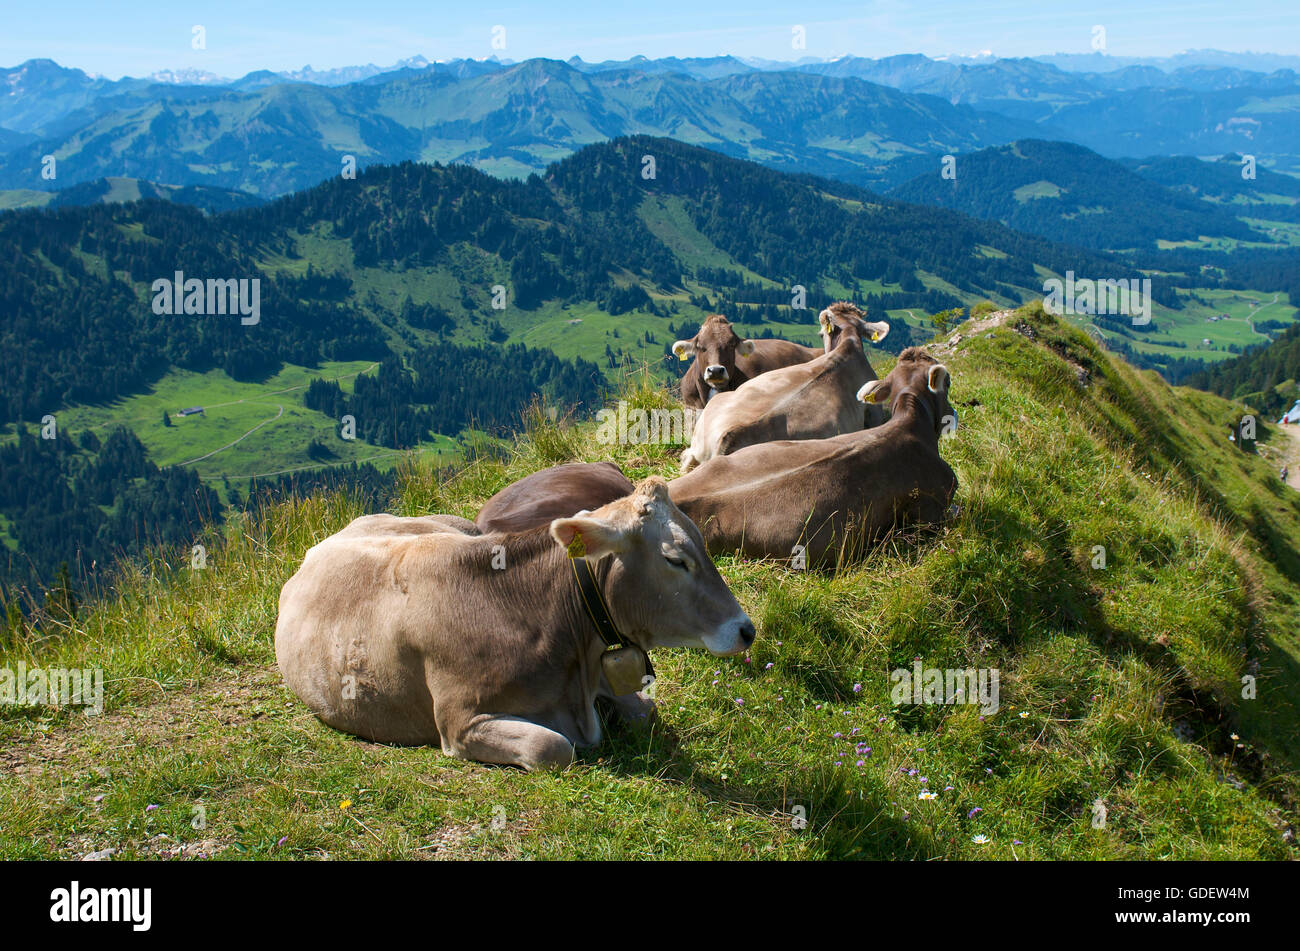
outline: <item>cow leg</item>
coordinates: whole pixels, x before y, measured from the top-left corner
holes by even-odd
[[[614,707],[622,721],[631,726],[641,728],[649,727],[653,722],[656,711],[656,705],[654,700],[638,690],[631,694],[611,698]]]
[[[567,768],[573,761],[575,753],[573,745],[562,734],[522,718],[513,716],[481,714],[475,717],[452,746],[453,753],[458,757],[482,762],[521,766],[526,770]]]
[[[597,688],[596,696],[608,702],[623,723],[636,728],[647,728],[653,723],[656,711],[655,701],[643,692],[639,691],[623,695],[614,695],[606,678],[602,672]]]

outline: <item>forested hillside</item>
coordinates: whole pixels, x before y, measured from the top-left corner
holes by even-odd
[[[795,283],[813,291],[806,307],[817,308],[833,288],[882,309],[911,306],[933,311],[962,301],[926,285],[924,273],[966,293],[1016,300],[1032,294],[1040,282],[1035,264],[1057,272],[1091,263],[1115,271],[1117,264],[935,209],[909,207],[836,183],[788,176],[668,140],[630,139],[589,149],[524,182],[501,181],[463,166],[406,165],[368,170],[354,181],[338,178],[265,207],[212,217],[164,202],[12,213],[0,218],[0,239],[11,252],[1,262],[0,305],[6,313],[0,371],[7,379],[0,421],[35,420],[65,404],[105,400],[146,387],[170,367],[219,367],[239,380],[264,377],[285,361],[310,366],[320,360],[381,359],[395,344],[385,325],[408,331],[409,342],[450,334],[490,343],[495,321],[507,326],[545,301],[596,301],[612,314],[634,305],[659,308],[645,293],[628,293],[636,283],[653,292],[680,291],[687,282],[767,317],[788,306]],[[190,277],[260,279],[261,315],[256,327],[222,315],[205,319],[152,313],[150,283],[180,271]],[[724,255],[718,268],[692,262],[646,215],[647,206],[668,201],[685,211],[688,226]],[[405,275],[412,286],[420,269],[450,277],[414,311],[387,303],[358,281],[376,270]],[[495,283],[508,287],[506,308],[491,307]],[[656,178],[641,177],[645,153],[658,159]]]
[[[242,192],[200,185],[175,186],[158,184],[138,179],[117,177],[108,177],[97,180],[85,182],[52,192],[25,190],[0,191],[0,208],[57,207],[138,201],[149,199],[160,199],[193,206],[209,212],[218,212],[255,206],[262,202],[258,197]]]
[[[160,200],[0,214],[0,306],[7,318],[0,334],[1,417],[13,445],[47,416],[94,426],[103,439],[119,424],[178,465],[193,466],[224,507],[240,506],[259,486],[322,467],[341,468],[371,486],[381,476],[364,464],[396,461],[356,449],[454,452],[463,433],[508,434],[533,400],[581,416],[595,407],[612,376],[637,363],[667,379],[669,347],[711,312],[723,312],[748,334],[816,341],[815,313],[834,299],[853,299],[893,328],[883,346],[894,351],[928,335],[925,316],[983,300],[1007,306],[1041,295],[1043,275],[1076,270],[1124,278],[1141,274],[1118,258],[1065,246],[938,208],[907,205],[831,180],[789,175],[671,140],[640,137],[591,146],[525,181],[496,179],[466,166],[406,164],[365,169],[354,179],[340,176],[264,206],[215,215]],[[3,507],[10,582],[52,577],[61,565],[105,564],[98,553],[143,543],[152,530],[120,515],[128,496],[99,499],[102,516],[79,516],[91,502],[77,493],[77,473],[92,462],[61,446],[80,446],[81,430],[60,423],[60,441],[39,440],[21,451],[50,454],[50,479],[24,483],[27,488]],[[248,324],[236,313],[157,312],[156,280],[172,281],[258,281],[261,312]],[[191,490],[156,482],[158,541],[175,541],[193,526]],[[168,417],[199,402],[186,388],[215,377],[276,392],[264,399],[239,391],[178,426]],[[129,408],[158,391],[175,395],[143,415]],[[45,529],[18,526],[22,512],[46,511]],[[1172,286],[1156,276],[1155,300],[1178,306]],[[286,389],[268,384],[291,369],[304,382]],[[354,417],[355,441],[339,420]],[[138,487],[164,477],[140,474]]]
[[[1193,195],[1227,203],[1236,202],[1250,206],[1260,203],[1276,206],[1279,198],[1300,199],[1300,179],[1256,165],[1249,176],[1243,174],[1243,156],[1229,153],[1213,161],[1206,161],[1190,156],[1155,156],[1142,159],[1122,159],[1121,163],[1149,181]],[[1269,212],[1278,212],[1277,207],[1270,207]]]
[[[958,157],[953,178],[942,178],[938,162],[929,171],[892,190],[889,195],[902,200],[943,206],[1061,242],[1097,249],[1155,249],[1159,241],[1198,240],[1202,235],[1261,241],[1266,240],[1228,209],[1185,192],[1168,189],[1082,146],[1059,142],[1025,140]]]

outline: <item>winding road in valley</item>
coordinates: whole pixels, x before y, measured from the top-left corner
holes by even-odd
[[[187,466],[211,457],[238,444],[258,430],[280,418],[284,413],[284,408],[282,404],[277,404],[278,410],[277,414],[261,422],[230,443],[196,458],[175,464],[179,466]],[[245,399],[232,402],[240,403],[247,402]],[[217,405],[232,405],[231,403]]]
[[[1258,318],[1259,314],[1265,309],[1278,303],[1280,294],[1275,293],[1272,301],[1259,307],[1253,314],[1247,314],[1244,319],[1252,333],[1270,340],[1272,339],[1269,335],[1262,333],[1255,328],[1253,320]]]

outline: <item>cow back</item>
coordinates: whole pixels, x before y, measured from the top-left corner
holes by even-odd
[[[569,517],[582,510],[593,510],[632,493],[635,488],[615,463],[605,461],[597,463],[574,463],[557,466],[534,473],[504,488],[485,503],[473,522],[481,532],[521,532],[546,524],[557,518]]]

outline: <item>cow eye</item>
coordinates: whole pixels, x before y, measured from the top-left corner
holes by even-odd
[[[665,558],[668,562],[676,567],[689,571],[688,563],[683,559],[675,555],[665,554]]]

